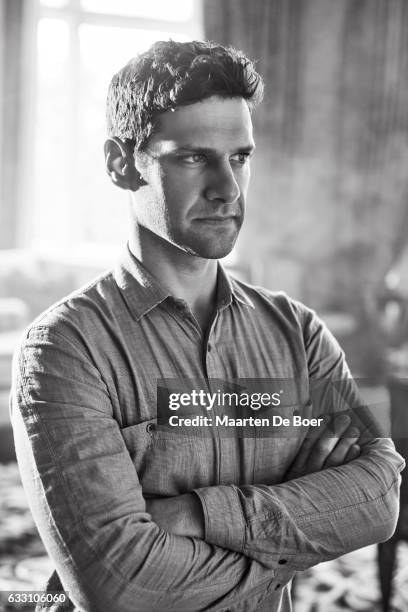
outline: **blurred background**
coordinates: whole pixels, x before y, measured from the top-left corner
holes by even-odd
[[[127,197],[110,183],[104,169],[105,97],[110,77],[132,57],[158,39],[186,40],[207,38],[238,47],[255,59],[266,83],[265,101],[254,115],[257,150],[254,160],[246,226],[226,265],[247,281],[286,292],[316,309],[342,344],[355,377],[364,378],[367,401],[384,408],[396,424],[407,426],[408,309],[408,2],[402,0],[171,0],[0,0],[0,553],[0,590],[41,588],[52,566],[34,528],[16,469],[8,413],[11,355],[22,330],[38,313],[112,264],[126,239]],[[295,587],[295,612],[334,612],[342,610],[382,611],[379,574],[385,596],[393,600],[391,610],[405,612],[408,608],[407,495],[403,487],[401,518],[396,535],[387,546],[367,548],[299,575]],[[392,594],[388,595],[393,565],[395,569]],[[406,453],[405,440],[397,440],[401,451]],[[0,602],[0,610],[17,609]]]

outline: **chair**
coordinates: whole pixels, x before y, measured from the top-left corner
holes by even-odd
[[[395,533],[391,539],[378,545],[378,557],[380,582],[382,597],[382,608],[383,612],[389,612],[391,609],[390,604],[392,596],[392,580],[394,571],[397,547],[398,543],[402,540],[408,540],[408,475],[403,471],[401,487],[400,514]],[[408,436],[406,435],[408,430],[408,379],[399,379],[393,378],[388,381],[388,388],[390,396],[391,406],[391,430],[397,451],[405,458],[408,464]]]

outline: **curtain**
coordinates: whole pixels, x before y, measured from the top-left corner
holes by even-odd
[[[21,157],[21,135],[20,131],[22,106],[22,85],[21,76],[23,72],[23,20],[25,0],[0,0],[0,72],[1,96],[0,133],[1,137],[0,148],[0,248],[11,248],[16,246],[18,228],[17,228],[19,204],[19,185],[22,178],[19,171],[19,161]]]
[[[408,243],[408,173],[406,167],[408,143],[408,3],[404,0],[243,0],[203,0],[206,38],[240,48],[256,61],[266,83],[266,94],[262,108],[254,111],[255,133],[258,145],[254,163],[247,226],[239,247],[240,257],[264,263],[261,281],[273,288],[283,288],[315,307],[354,311],[360,308],[366,294],[374,291],[388,269],[400,256]]]
[[[274,144],[273,148],[279,150],[280,155],[290,155],[296,143],[300,116],[297,111],[299,103],[299,87],[300,83],[299,72],[301,61],[301,26],[304,3],[294,0],[257,0],[249,2],[232,0],[204,0],[205,31],[208,38],[224,44],[231,44],[244,50],[256,63],[266,82],[266,101],[258,111],[257,124],[268,130],[268,136]]]

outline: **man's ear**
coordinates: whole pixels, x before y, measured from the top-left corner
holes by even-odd
[[[133,153],[133,148],[130,143],[123,142],[119,137],[112,137],[107,139],[104,146],[105,162],[107,172],[114,184],[121,188],[133,191],[137,191],[141,185],[145,184],[139,173],[135,167]]]

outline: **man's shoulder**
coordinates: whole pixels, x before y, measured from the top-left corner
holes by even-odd
[[[114,276],[114,269],[102,273],[89,282],[65,296],[51,305],[31,322],[26,331],[26,337],[40,331],[43,333],[47,332],[62,335],[70,334],[78,328],[85,329],[99,319],[108,316],[114,309],[115,301],[119,302],[118,288]]]
[[[271,290],[259,285],[250,284],[230,275],[230,280],[233,290],[235,296],[244,298],[250,304],[251,302],[255,309],[257,305],[270,309],[274,313],[293,318],[299,321],[305,321],[316,316],[315,311],[301,301],[288,295],[285,291],[279,290]]]
[[[293,346],[305,351],[309,376],[316,379],[323,379],[328,376],[336,377],[340,380],[351,376],[344,357],[344,353],[335,337],[323,320],[313,309],[307,306],[302,302],[289,296],[284,291],[272,291],[260,286],[255,286],[233,279],[234,285],[245,294],[247,300],[251,300],[254,305],[254,319],[266,328],[271,323],[277,333],[281,332],[286,341]]]

